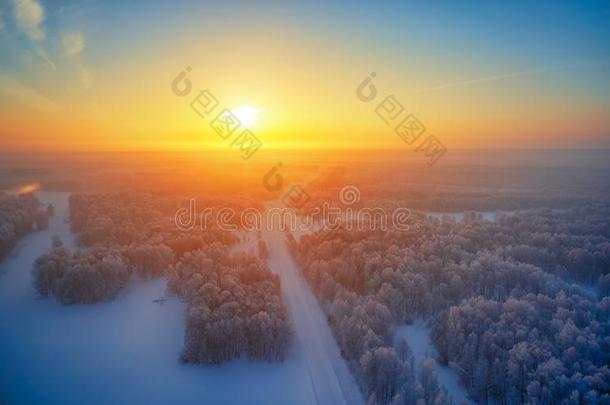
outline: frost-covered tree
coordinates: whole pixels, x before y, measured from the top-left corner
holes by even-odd
[[[582,206],[563,211],[541,209],[499,217],[493,222],[471,214],[463,221],[429,218],[415,211],[412,216],[413,228],[407,232],[371,230],[325,229],[301,237],[299,241],[289,238],[289,246],[305,277],[327,311],[328,321],[345,358],[357,375],[364,375],[360,359],[372,350],[390,346],[393,327],[420,317],[428,318],[432,326],[431,334],[442,364],[451,366],[473,399],[484,402],[502,400],[512,403],[553,403],[565,398],[584,403],[608,402],[607,366],[610,356],[608,313],[608,275],[610,271],[610,206],[601,204]],[[370,391],[370,374],[360,382],[369,400],[380,403],[407,401],[403,391],[391,397]],[[597,288],[600,302],[582,287],[583,282]]]
[[[17,240],[36,229],[43,230],[48,226],[48,220],[44,211],[39,210],[39,203],[35,196],[31,193],[14,196],[0,192],[0,259],[10,251],[15,245]]]
[[[77,252],[72,253],[55,242],[55,247],[51,253],[41,256],[34,262],[33,277],[34,286],[41,295],[46,296],[52,295],[56,297],[64,304],[89,304],[107,300],[116,296],[126,284],[130,275],[130,269],[119,251],[97,249],[88,253]]]
[[[286,355],[291,339],[292,333],[286,307],[282,301],[278,276],[272,273],[262,262],[252,255],[242,254],[231,256],[223,245],[215,244],[205,251],[199,250],[185,255],[176,267],[176,271],[170,276],[169,289],[179,297],[188,303],[185,343],[181,358],[184,362],[207,363],[221,363],[245,355],[253,359],[282,360]]]

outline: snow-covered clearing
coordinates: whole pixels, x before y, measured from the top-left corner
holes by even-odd
[[[402,337],[406,340],[413,354],[415,363],[416,373],[422,360],[425,356],[436,358],[437,353],[431,341],[428,328],[424,320],[419,319],[410,325],[405,325],[400,327],[396,330],[395,337],[397,339]],[[469,403],[465,389],[458,384],[458,378],[454,371],[448,368],[443,366],[437,362],[436,369],[439,385],[445,388],[455,404],[459,404],[463,402]]]
[[[152,301],[164,295],[166,281],[162,279],[148,281],[132,280],[125,291],[113,301],[95,305],[63,306],[53,299],[40,299],[31,285],[31,266],[36,257],[50,250],[52,235],[58,234],[68,247],[73,247],[73,238],[65,221],[68,217],[67,193],[36,192],[43,203],[52,202],[57,210],[48,230],[31,234],[22,239],[15,250],[0,265],[0,403],[15,404],[51,403],[68,404],[167,404],[171,403],[242,404],[313,404],[320,395],[313,391],[309,351],[299,344],[295,344],[287,360],[281,363],[255,362],[241,359],[220,366],[182,365],[177,360],[183,342],[185,305],[172,299],[160,305]]]

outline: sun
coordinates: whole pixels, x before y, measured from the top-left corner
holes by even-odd
[[[252,128],[256,126],[258,120],[258,116],[263,110],[263,109],[250,106],[246,105],[242,105],[231,110],[234,115],[240,120],[242,126],[248,128]]]

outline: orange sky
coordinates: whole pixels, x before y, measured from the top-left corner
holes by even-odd
[[[218,98],[220,108],[238,109],[247,106],[260,110],[250,128],[267,148],[388,148],[405,147],[400,138],[374,112],[385,96],[392,95],[404,106],[404,115],[413,114],[449,148],[585,148],[610,147],[610,71],[608,55],[600,50],[607,40],[595,36],[599,31],[586,31],[578,23],[597,24],[596,20],[572,22],[565,35],[588,36],[589,46],[579,50],[565,40],[563,48],[543,43],[552,32],[539,32],[523,20],[521,29],[542,47],[520,46],[519,31],[502,33],[515,36],[507,41],[500,36],[482,42],[481,36],[498,34],[484,23],[468,28],[457,25],[460,15],[419,8],[412,10],[424,21],[436,22],[437,26],[405,28],[388,23],[387,27],[378,25],[406,10],[388,5],[386,10],[325,9],[322,4],[306,10],[219,8],[212,17],[203,5],[199,10],[176,6],[176,10],[151,5],[148,10],[135,5],[61,10],[49,2],[16,0],[0,9],[0,31],[4,53],[0,67],[0,145],[1,149],[56,150],[146,150],[226,148],[229,141],[223,140],[208,126],[212,118],[202,119],[188,105],[201,89],[209,89]],[[366,104],[356,97],[356,87],[374,70],[378,97]],[[188,65],[193,92],[180,98],[171,91],[171,81]],[[15,12],[19,4],[30,14],[27,19]],[[563,23],[564,10],[558,10],[556,18]]]

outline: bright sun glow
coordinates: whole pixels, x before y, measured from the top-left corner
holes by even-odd
[[[246,106],[240,106],[236,108],[231,110],[236,117],[240,120],[242,126],[246,128],[252,128],[256,126],[257,122],[257,118],[259,114],[263,111],[262,109],[249,106],[245,105]]]

